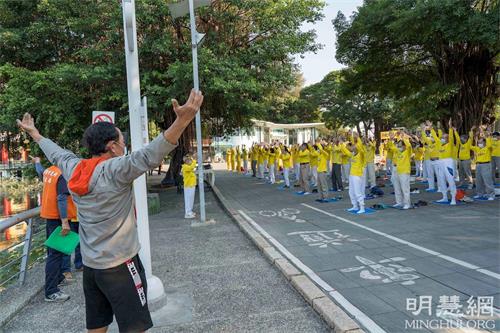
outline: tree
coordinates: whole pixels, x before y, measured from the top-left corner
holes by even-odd
[[[78,147],[82,132],[89,123],[92,110],[112,110],[117,112],[118,126],[128,129],[128,117],[121,7],[116,1],[96,1],[76,2],[71,0],[39,1],[0,1],[0,118],[1,130],[14,130],[14,120],[26,111],[34,114],[39,128],[46,134],[66,147],[74,149]],[[222,136],[251,125],[250,118],[266,118],[269,102],[296,85],[297,71],[292,55],[318,50],[314,31],[302,32],[300,28],[303,22],[314,22],[320,19],[324,0],[269,0],[255,1],[233,0],[214,0],[211,6],[198,10],[198,31],[206,33],[205,41],[199,53],[200,86],[206,97],[202,111],[203,133]],[[148,118],[165,129],[174,120],[174,114],[170,104],[171,98],[184,98],[192,86],[190,31],[187,17],[172,19],[165,0],[136,0],[138,42],[142,93],[148,96]],[[192,126],[179,141],[179,147],[173,154],[169,178],[178,172],[183,154],[191,149],[194,132]]]
[[[351,84],[365,93],[376,93],[383,97],[388,96],[396,101],[402,113],[418,121],[428,118],[439,120],[452,117],[462,131],[482,122],[491,122],[499,92],[497,78],[499,67],[499,58],[498,29],[500,10],[498,1],[477,0],[432,0],[428,1],[408,0],[382,0],[376,1],[366,0],[364,4],[349,21],[340,12],[333,22],[338,37],[336,58],[340,62],[349,66],[352,70],[348,78]]]

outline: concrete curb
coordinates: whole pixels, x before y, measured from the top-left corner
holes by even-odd
[[[0,293],[0,302],[1,306],[0,317],[0,332],[2,332],[3,327],[12,319],[34,298],[44,289],[44,277],[45,259],[43,262],[35,264],[32,268],[27,271],[25,285],[21,286],[17,283],[8,287]]]
[[[266,258],[290,281],[294,288],[298,291],[317,313],[328,325],[332,329],[334,333],[364,333],[357,323],[346,313],[325,293],[310,279],[292,264],[289,260],[282,256],[280,252],[263,237],[248,223],[244,219],[229,203],[217,187],[213,184],[212,188],[215,196],[221,204],[224,209],[236,223],[239,227],[254,243],[263,253]]]

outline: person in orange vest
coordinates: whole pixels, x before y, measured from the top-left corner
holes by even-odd
[[[47,239],[57,227],[62,226],[61,235],[65,236],[69,233],[71,229],[69,221],[76,218],[76,208],[68,189],[66,180],[62,176],[61,170],[56,166],[52,166],[44,170],[39,158],[35,158],[35,168],[40,178],[43,182],[43,189],[41,201],[41,211],[40,216],[46,220],[46,233]],[[62,271],[63,261],[64,254],[51,248],[47,248],[47,254],[45,270],[45,301],[50,302],[64,302],[71,297],[59,289],[59,285],[64,285],[70,283],[70,278],[65,276]]]

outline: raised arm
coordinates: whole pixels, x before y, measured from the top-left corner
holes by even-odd
[[[49,139],[43,137],[35,126],[33,118],[29,113],[25,113],[21,122],[18,118],[17,123],[20,128],[31,136],[34,141],[37,142],[49,161],[53,164],[58,166],[61,170],[65,179],[69,179],[74,168],[80,159],[73,153],[60,147]]]

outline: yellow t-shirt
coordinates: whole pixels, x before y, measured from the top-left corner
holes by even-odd
[[[357,154],[355,155],[351,152],[344,145],[342,148],[342,153],[349,158],[351,158],[351,162],[350,175],[362,177],[365,165],[365,151],[362,143],[359,142],[356,146],[358,150]]]
[[[183,176],[184,186],[184,187],[188,188],[197,186],[196,185],[196,176],[195,171],[197,164],[196,166],[196,161],[192,161],[191,164],[186,164],[185,162],[182,166],[181,171]]]
[[[489,138],[490,139],[492,148],[491,147],[492,152],[492,156],[497,157],[499,157],[500,155],[500,140],[497,139]]]
[[[391,145],[390,148],[393,153],[393,163],[396,167],[398,174],[410,174],[411,170],[411,162],[412,148],[410,143],[408,139],[403,140],[405,147],[405,151],[400,151],[395,145]]]
[[[276,157],[276,152],[270,152],[269,150],[268,155],[268,163],[272,165],[275,163]]]
[[[441,143],[440,139],[437,135],[434,129],[431,130],[431,134],[433,137],[435,141],[435,145],[437,152],[438,150],[438,155],[439,159],[442,159],[453,158],[455,150],[453,142],[453,135],[454,137],[453,129],[450,128],[449,132],[448,141],[447,143]]]
[[[332,163],[337,164],[342,164],[342,151],[341,146],[339,143],[338,145],[334,145],[332,151]]]
[[[366,146],[366,163],[374,163],[375,154],[376,148],[376,142],[369,142]]]
[[[476,163],[486,163],[491,162],[492,157],[491,152],[491,142],[489,145],[487,141],[485,147],[481,148],[477,146],[471,146],[471,149],[474,151],[475,155],[475,159]]]
[[[319,149],[319,153],[318,172],[326,172],[327,170],[327,163],[329,159],[330,153],[329,155],[329,151],[325,150],[319,143],[318,145]]]
[[[281,155],[281,158],[283,163],[283,167],[287,169],[290,168],[291,168],[291,154],[288,153],[284,151]]]
[[[414,160],[417,161],[421,161],[423,160],[424,152],[424,148],[422,147],[417,147],[414,151]]]
[[[459,134],[455,130],[455,139],[457,143],[458,149],[458,156],[459,160],[467,160],[471,159],[471,155],[470,152],[471,150],[473,133],[471,132],[469,133],[469,137],[467,141],[465,143],[461,143]]]
[[[425,144],[424,159],[426,160],[430,159],[439,158],[439,151],[437,148],[436,142],[434,142],[426,136],[424,131],[422,131],[422,140]]]
[[[299,163],[309,163],[310,161],[310,151],[307,149],[303,149],[305,150],[299,150],[298,155],[298,159]]]
[[[315,150],[315,149],[311,147],[310,150],[310,163],[311,167],[318,166],[319,160],[319,152]]]

